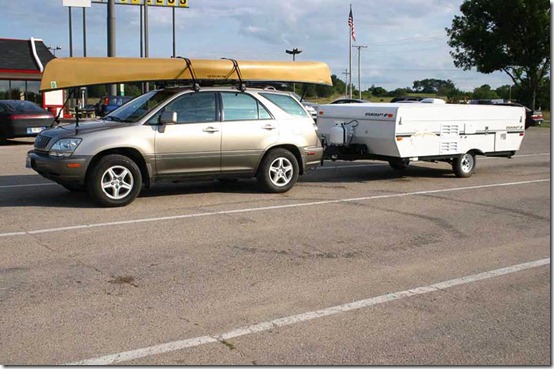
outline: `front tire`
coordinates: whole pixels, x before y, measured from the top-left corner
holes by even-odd
[[[99,160],[91,170],[87,185],[87,189],[90,196],[100,205],[104,207],[116,207],[125,206],[132,202],[138,195],[142,187],[142,179],[140,170],[134,161],[127,157],[122,155],[107,155]]]
[[[273,149],[264,158],[258,172],[257,179],[264,191],[272,193],[282,193],[291,189],[297,181],[299,173],[299,167],[296,157],[289,151],[285,149]]]
[[[475,170],[476,166],[476,159],[473,153],[469,152],[461,155],[455,159],[452,165],[453,170],[456,176],[462,178],[467,178],[471,176]]]

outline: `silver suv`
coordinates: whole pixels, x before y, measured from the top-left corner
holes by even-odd
[[[306,170],[318,166],[322,159],[322,148],[314,122],[303,106],[287,93],[263,90],[239,90],[230,88],[171,88],[147,92],[122,106],[100,120],[60,126],[40,132],[35,141],[34,150],[27,153],[27,165],[44,177],[54,181],[72,191],[86,190],[97,203],[105,207],[125,206],[136,198],[143,186],[150,187],[154,181],[215,178],[225,180],[256,177],[264,191],[277,193],[288,191]]]

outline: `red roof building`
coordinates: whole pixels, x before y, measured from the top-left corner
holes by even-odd
[[[42,96],[39,92],[40,81],[44,67],[47,63],[55,57],[41,40],[32,38],[30,40],[4,39],[0,38],[0,99],[22,99],[32,101],[39,104],[42,104]]]

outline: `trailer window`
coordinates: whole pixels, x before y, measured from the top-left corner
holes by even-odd
[[[288,95],[280,94],[261,93],[259,94],[270,101],[286,112],[294,116],[305,117],[310,117],[299,103],[295,99]]]

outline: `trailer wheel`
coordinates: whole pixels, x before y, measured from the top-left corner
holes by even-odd
[[[470,152],[461,155],[455,159],[452,165],[453,170],[456,176],[461,178],[465,178],[470,177],[473,173],[476,167],[476,161],[475,154]]]
[[[291,189],[298,179],[299,171],[298,163],[296,158],[289,150],[279,148],[270,151],[264,158],[259,169],[257,176],[258,181],[264,191],[272,193],[282,193]]]
[[[389,164],[393,169],[398,170],[403,170],[407,169],[409,165],[409,161],[404,160],[400,159],[395,159],[393,160],[389,160]]]

